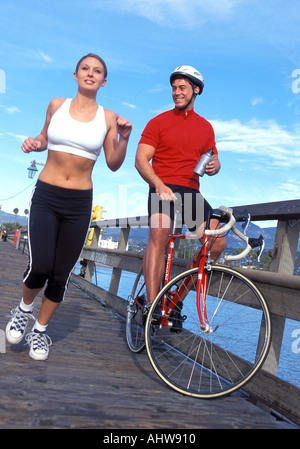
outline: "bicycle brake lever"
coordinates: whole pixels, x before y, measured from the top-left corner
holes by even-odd
[[[251,215],[248,213],[247,219],[245,223],[242,224],[242,228],[244,231],[244,235],[246,235],[246,232],[249,226],[251,218]]]
[[[265,245],[264,238],[259,252],[258,251],[257,259],[259,263],[260,261],[260,259],[264,249]]]
[[[260,262],[260,258],[263,252],[265,244],[264,239],[262,235],[261,234],[259,238],[249,238],[249,244],[253,249],[257,247],[260,247],[260,249],[257,254],[257,258],[258,262]]]

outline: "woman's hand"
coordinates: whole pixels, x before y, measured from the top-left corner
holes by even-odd
[[[39,151],[41,148],[41,141],[39,140],[33,139],[32,137],[28,137],[23,143],[21,147],[21,148],[25,153],[29,153],[33,151]]]
[[[132,130],[132,125],[127,119],[120,117],[118,115],[116,116],[117,120],[117,131],[118,133],[123,139],[128,140]]]

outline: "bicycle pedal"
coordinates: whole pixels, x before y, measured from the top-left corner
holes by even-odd
[[[170,317],[169,320],[172,324],[172,325],[170,328],[170,332],[179,333],[182,331],[182,327],[183,323],[187,318],[187,316],[185,315],[181,316],[179,310],[177,310],[177,317]]]

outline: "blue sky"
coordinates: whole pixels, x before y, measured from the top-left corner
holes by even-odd
[[[217,176],[201,179],[201,190],[213,207],[224,205],[243,205],[300,198],[300,36],[299,29],[300,9],[298,0],[221,0],[102,0],[17,1],[1,3],[0,26],[0,203],[4,211],[11,212],[17,206],[21,213],[28,207],[33,184],[27,177],[27,168],[32,160],[43,163],[46,159],[46,152],[26,155],[19,148],[25,137],[38,135],[43,127],[48,102],[55,97],[75,97],[76,89],[73,74],[77,61],[88,52],[98,53],[108,65],[108,82],[98,95],[98,103],[129,119],[133,125],[126,161],[118,172],[112,173],[106,168],[103,153],[98,160],[93,173],[94,191],[94,205],[103,205],[106,211],[104,218],[140,215],[146,214],[147,186],[134,169],[134,158],[140,135],[148,120],[160,112],[173,108],[168,76],[176,66],[186,64],[195,66],[203,75],[205,82],[204,93],[196,99],[195,110],[211,122],[214,128],[222,169]]]

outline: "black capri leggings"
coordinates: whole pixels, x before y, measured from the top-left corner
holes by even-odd
[[[38,180],[33,192],[30,209],[28,229],[28,239],[29,253],[28,266],[25,272],[23,281],[28,288],[33,289],[42,288],[48,280],[44,294],[50,300],[57,303],[62,301],[66,292],[71,272],[79,257],[90,225],[92,204],[92,190],[76,190],[63,188],[51,185]]]

